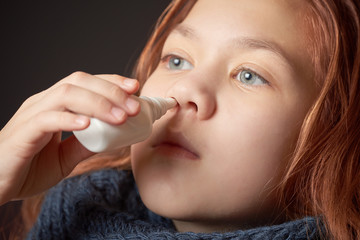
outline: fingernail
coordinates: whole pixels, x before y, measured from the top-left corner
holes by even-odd
[[[124,118],[125,114],[125,113],[122,109],[115,107],[114,106],[111,110],[111,114],[118,120],[122,120]]]
[[[77,116],[75,119],[75,123],[79,126],[85,126],[87,124],[88,120],[88,118],[84,116]]]
[[[124,84],[125,85],[131,87],[132,87],[136,84],[136,80],[134,79],[126,78],[126,80],[125,78],[123,82]]]
[[[139,102],[135,100],[130,97],[126,100],[126,102],[125,103],[128,109],[129,110],[133,112],[139,107]]]

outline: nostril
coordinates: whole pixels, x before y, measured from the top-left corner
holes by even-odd
[[[188,102],[188,106],[189,104],[190,108],[192,108],[196,111],[194,112],[198,112],[198,107],[196,103],[192,102]]]

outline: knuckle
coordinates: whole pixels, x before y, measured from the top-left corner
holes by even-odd
[[[65,83],[61,85],[57,88],[57,90],[60,96],[65,96],[65,97],[71,92],[73,87],[72,85],[68,83]]]
[[[45,113],[43,112],[38,112],[40,113],[36,113],[30,121],[30,122],[34,123],[30,125],[37,126],[41,126],[45,124],[45,120],[43,119],[46,119]]]
[[[95,102],[97,106],[101,109],[106,111],[110,109],[111,107],[111,103],[104,97],[100,96],[96,98]]]
[[[82,80],[88,76],[88,74],[84,72],[80,71],[75,71],[77,72],[73,72],[69,77],[70,80],[73,81],[78,82]]]
[[[32,104],[40,99],[43,93],[44,92],[40,92],[40,93],[35,94],[29,97],[24,101],[22,106],[28,106]]]
[[[110,90],[110,94],[116,98],[117,99],[125,100],[126,96],[126,95],[123,90],[119,87],[115,85],[113,86],[112,86]]]
[[[35,95],[29,97],[23,102],[22,106],[27,106],[31,104],[35,101],[36,97]]]

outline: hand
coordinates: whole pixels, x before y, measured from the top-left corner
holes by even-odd
[[[7,124],[0,132],[0,205],[12,199],[24,198],[44,191],[57,183],[71,172],[78,163],[94,154],[83,147],[73,135],[64,141],[61,141],[61,132],[86,129],[90,122],[90,117],[95,117],[111,124],[120,124],[126,121],[127,116],[136,115],[140,110],[140,104],[128,96],[139,90],[139,84],[136,80],[114,75],[92,75],[81,72],[76,72],[63,79],[48,89],[27,99]]]

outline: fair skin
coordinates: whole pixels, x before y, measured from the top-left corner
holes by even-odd
[[[135,178],[143,201],[151,210],[163,216],[171,218],[179,231],[210,232],[250,227],[271,222],[281,215],[281,211],[275,208],[276,198],[273,191],[292,152],[302,123],[318,92],[313,76],[313,68],[309,54],[305,51],[307,44],[303,37],[305,32],[299,14],[305,9],[303,0],[286,1],[280,0],[199,0],[186,18],[168,37],[163,49],[161,62],[142,90],[142,95],[174,97],[180,104],[155,123],[153,133],[149,139],[132,147],[132,164]],[[0,133],[0,205],[12,199],[28,197],[43,191],[55,184],[71,172],[75,165],[93,154],[82,147],[74,137],[62,142],[60,138],[61,131],[72,131],[86,128],[92,116],[112,124],[122,124],[128,116],[136,115],[139,111],[139,104],[128,104],[129,95],[134,94],[139,88],[138,82],[115,75],[92,75],[80,72],[72,74],[48,89],[29,98],[21,107]]]
[[[178,100],[178,106],[155,123],[152,136],[145,141],[132,146],[132,167],[141,197],[147,207],[160,215],[171,218],[178,231],[209,232],[251,227],[272,222],[281,217],[281,210],[274,208],[277,199],[273,190],[279,182],[280,176],[295,145],[301,125],[318,92],[313,76],[313,68],[310,57],[306,52],[306,43],[303,37],[305,32],[299,12],[304,11],[304,1],[256,0],[199,0],[185,19],[168,37],[163,48],[161,63],[145,84],[141,95],[172,97]]]
[[[129,96],[138,90],[140,84],[135,80],[126,78],[116,75],[92,75],[80,72],[76,72],[60,81],[50,88],[27,99],[12,118],[0,132],[0,205],[10,200],[28,197],[41,192],[54,185],[69,174],[79,162],[94,154],[86,150],[73,136],[61,142],[61,131],[71,131],[85,129],[89,124],[89,117],[92,116],[112,124],[120,124],[126,121],[127,116],[135,115],[140,111],[138,102],[128,102]]]

